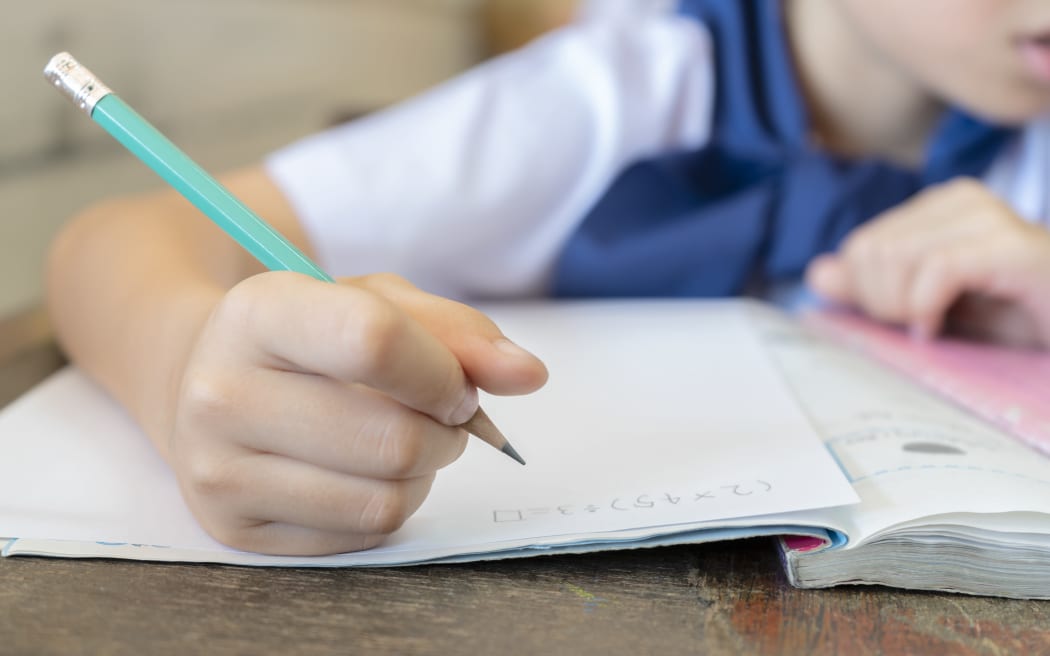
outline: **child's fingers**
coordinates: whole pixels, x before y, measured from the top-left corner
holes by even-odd
[[[434,334],[454,353],[470,380],[479,387],[492,394],[505,395],[528,393],[540,388],[546,382],[548,375],[546,367],[537,357],[506,337],[486,315],[462,305],[464,310],[442,318],[439,308],[433,307],[420,318],[423,323]]]
[[[946,331],[957,336],[980,341],[989,341],[1021,348],[1040,348],[1044,343],[1038,320],[1026,307],[1014,301],[978,294],[966,294],[951,306],[946,318]]]
[[[882,236],[890,240],[905,240],[931,232],[957,229],[966,222],[960,220],[975,209],[990,204],[1001,205],[1001,201],[978,180],[963,177],[928,187],[899,206],[889,209],[873,219],[864,227],[877,226]]]
[[[191,384],[184,411],[185,427],[196,433],[225,435],[248,450],[273,453],[345,474],[386,479],[412,478],[431,473],[449,464],[461,455],[466,443],[466,432],[440,423],[428,416],[404,406],[385,395],[360,385],[347,384],[327,378],[283,371],[261,369],[248,376],[234,380],[217,378]],[[193,392],[195,384],[202,392]]]
[[[837,255],[820,255],[809,264],[806,271],[806,283],[818,294],[831,302],[843,305],[852,304],[853,294],[850,282],[849,272],[844,261]]]
[[[243,550],[288,553],[323,552],[273,541],[261,545],[256,542],[255,528],[273,523],[337,535],[346,542],[339,550],[366,549],[365,543],[376,544],[368,536],[383,536],[396,531],[423,502],[433,482],[433,475],[398,481],[385,481],[349,476],[272,454],[242,453],[225,458],[208,460],[206,465],[198,465],[190,476],[179,479],[185,498],[204,529],[220,542]]]
[[[902,322],[907,315],[906,290],[914,269],[914,261],[908,252],[903,252],[902,245],[890,243],[878,233],[871,235],[862,233],[848,242],[842,255],[850,282],[853,304],[861,308],[869,315],[879,320],[891,323]]]
[[[909,296],[910,313],[907,322],[914,335],[928,338],[940,333],[950,306],[966,292],[982,292],[993,286],[992,281],[997,263],[1002,264],[998,251],[994,247],[984,248],[979,244],[964,241],[930,254],[922,262],[916,272]]]
[[[823,256],[813,263],[807,273],[807,280],[813,290],[826,299],[838,305],[854,307],[879,320],[889,322],[900,322],[906,317],[905,290],[910,273],[910,267],[897,265],[869,256],[860,256],[854,249],[837,256]]]
[[[216,508],[231,517],[230,525],[268,521],[301,526],[323,531],[369,535],[384,535],[396,531],[422,504],[434,480],[434,474],[405,480],[385,481],[345,475],[308,464],[270,454],[252,454],[240,459],[230,477],[238,489],[247,492],[233,495],[228,499],[216,498]]]
[[[412,316],[454,353],[470,380],[476,385],[493,394],[518,394],[533,391],[546,383],[547,370],[538,358],[507,338],[497,326],[483,313],[464,304],[423,292],[400,277],[388,274],[368,275],[357,280],[359,283],[384,295]]]
[[[219,348],[241,353],[246,360],[268,367],[318,374],[349,383],[362,383],[385,393],[403,403],[448,424],[459,424],[470,418],[477,408],[477,390],[467,380],[457,359],[444,344],[388,300],[368,290],[316,281],[298,274],[270,272],[247,279],[228,293],[213,319],[222,325]]]
[[[1000,217],[1003,207],[989,199],[991,193],[973,181],[959,180],[930,189],[905,204],[887,212],[854,231],[832,261],[836,266],[826,266],[826,257],[816,261],[806,276],[814,290],[841,304],[851,305],[880,320],[895,323],[908,323],[914,312],[911,301],[915,273],[931,258],[957,244],[977,242],[1001,230],[1011,217]]]
[[[352,552],[373,548],[383,542],[385,535],[366,535],[349,532],[325,531],[292,524],[286,524],[275,522],[258,522],[233,530],[224,531],[219,534],[209,531],[213,537],[230,546],[245,551],[266,554],[289,556],[313,556]]]

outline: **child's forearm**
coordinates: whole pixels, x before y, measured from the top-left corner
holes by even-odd
[[[197,331],[222,293],[221,279],[208,270],[206,259],[217,251],[214,245],[203,240],[196,251],[187,242],[198,230],[183,228],[194,219],[191,205],[181,212],[170,202],[151,197],[108,202],[94,207],[75,218],[53,244],[49,265],[49,308],[57,337],[70,357],[106,387],[129,410],[165,453],[167,447],[158,438],[169,424],[170,401]]]
[[[51,248],[48,270],[49,307],[57,336],[70,357],[106,387],[134,416],[166,456],[167,442],[161,437],[170,431],[172,410],[183,368],[200,329],[227,288],[263,268],[188,203],[172,192],[166,192],[105,202],[82,213],[65,228]],[[267,206],[270,215],[291,216],[261,170],[255,170],[228,180],[249,204]]]

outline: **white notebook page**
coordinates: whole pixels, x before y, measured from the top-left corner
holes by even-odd
[[[483,406],[529,462],[524,468],[475,438],[461,459],[440,473],[430,496],[421,509],[381,547],[362,553],[307,560],[316,565],[384,564],[534,545],[623,538],[654,526],[677,530],[693,525],[741,524],[738,518],[772,514],[855,503],[855,493],[776,372],[757,337],[744,304],[688,301],[615,301],[487,307],[506,334],[544,359],[551,371],[550,383],[540,392],[520,399],[483,396]],[[158,545],[197,559],[250,564],[291,564],[305,561],[241,554],[213,542],[198,526],[182,502],[173,475],[121,409],[76,370],[67,370],[0,414],[0,534],[21,538]]]

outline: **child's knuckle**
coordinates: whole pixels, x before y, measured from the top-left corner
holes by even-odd
[[[260,296],[267,293],[262,287],[271,279],[266,279],[261,276],[253,276],[242,281],[227,291],[215,311],[214,316],[221,323],[234,322],[238,325],[250,325],[253,321],[253,317],[260,307]]]
[[[932,283],[939,286],[944,284],[952,278],[955,272],[957,264],[955,257],[948,253],[943,251],[937,251],[928,256],[924,265],[928,279]]]
[[[952,179],[943,185],[942,189],[953,194],[960,195],[965,198],[974,199],[978,197],[983,197],[985,193],[985,186],[978,180],[969,176],[960,176]]]
[[[847,260],[854,262],[866,262],[874,257],[877,245],[869,230],[861,230],[857,231],[846,243],[844,249],[844,254]]]
[[[394,478],[402,478],[414,473],[422,466],[426,450],[425,445],[426,431],[422,423],[416,419],[407,417],[405,412],[387,422],[385,431],[380,440],[378,457],[380,470],[387,476]]]
[[[403,288],[412,286],[408,280],[399,274],[388,272],[377,272],[379,273],[369,274],[367,278],[369,285],[378,289],[391,288]]]
[[[229,547],[240,550],[247,551],[251,551],[258,550],[259,546],[251,533],[229,523],[218,521],[204,524],[204,528],[209,535],[219,542]]]
[[[185,483],[197,498],[209,500],[213,503],[217,500],[227,499],[235,495],[240,489],[240,484],[237,477],[229,464],[205,454],[188,457],[184,467],[184,475]]]
[[[375,534],[389,534],[399,529],[409,516],[409,509],[408,496],[404,485],[393,482],[388,482],[384,484],[378,484],[374,487],[362,513],[362,528],[366,533]]]
[[[351,364],[360,377],[367,380],[387,369],[396,356],[396,350],[403,327],[400,315],[395,307],[379,298],[366,294],[354,304],[354,308],[340,319],[337,329],[339,343],[350,350]]]
[[[232,386],[223,378],[210,374],[194,372],[189,374],[183,382],[182,401],[187,417],[194,425],[229,416],[235,409],[237,404]]]

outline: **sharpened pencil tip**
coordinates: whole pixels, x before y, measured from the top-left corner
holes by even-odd
[[[520,464],[525,465],[526,463],[525,461],[512,446],[508,441],[501,449],[501,451],[520,463]]]
[[[525,461],[510,444],[484,411],[479,407],[472,418],[460,426],[493,447],[499,450],[525,466]]]

